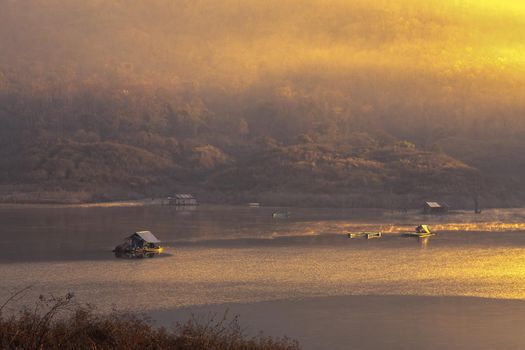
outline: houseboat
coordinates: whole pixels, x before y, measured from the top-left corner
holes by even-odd
[[[116,253],[141,254],[158,254],[163,252],[163,247],[160,246],[160,240],[156,237],[149,231],[138,231],[133,234],[125,239],[123,243],[115,247],[114,252]]]

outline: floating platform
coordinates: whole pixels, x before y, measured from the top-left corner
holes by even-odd
[[[435,233],[423,232],[421,233],[415,232],[411,233],[403,233],[403,236],[406,237],[411,237],[424,238],[433,236],[437,235]]]
[[[380,232],[366,232],[368,233],[364,233],[364,235],[367,239],[371,239],[380,238],[382,237],[382,233]]]
[[[352,239],[359,238],[373,239],[382,237],[382,233],[380,232],[362,232],[360,233],[348,233],[348,238]]]

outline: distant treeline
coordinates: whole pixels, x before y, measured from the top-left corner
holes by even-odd
[[[94,194],[93,199],[108,199],[131,196],[169,194],[173,191],[190,189],[194,191],[219,193],[252,197],[266,193],[278,193],[322,195],[370,195],[374,200],[360,200],[383,206],[390,196],[416,195],[469,197],[484,190],[483,175],[477,168],[446,154],[438,142],[418,142],[417,125],[411,125],[415,136],[410,141],[381,129],[370,120],[350,116],[335,118],[329,103],[321,98],[310,98],[307,105],[301,98],[287,97],[256,103],[238,103],[239,112],[224,112],[216,101],[208,101],[198,94],[172,95],[165,91],[130,90],[93,88],[66,95],[47,92],[40,95],[3,94],[0,98],[2,108],[0,112],[0,180],[6,193],[20,189],[28,191],[82,191]]]

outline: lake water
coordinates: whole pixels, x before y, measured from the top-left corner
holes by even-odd
[[[291,218],[278,220],[272,218],[273,208],[257,208],[201,206],[191,212],[163,206],[119,207],[5,207],[0,207],[0,273],[0,301],[13,291],[31,285],[27,300],[32,301],[40,293],[60,295],[72,290],[80,301],[94,303],[102,311],[113,309],[148,313],[162,325],[186,318],[191,313],[223,312],[226,308],[239,315],[252,332],[263,330],[272,335],[288,335],[299,340],[305,349],[374,349],[379,348],[416,349],[520,349],[525,348],[525,337],[521,330],[525,315],[525,210],[491,210],[478,215],[463,212],[437,217],[367,210],[290,209]],[[111,251],[125,236],[142,229],[151,230],[166,244],[166,255],[152,259],[128,260],[115,258]],[[398,233],[411,231],[420,223],[427,223],[441,234],[426,240],[399,237]],[[379,229],[391,233],[377,240],[348,239],[345,233]]]

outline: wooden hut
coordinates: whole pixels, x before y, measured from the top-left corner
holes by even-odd
[[[180,206],[194,206],[199,205],[195,196],[191,194],[176,194],[172,197],[169,197],[169,205]]]
[[[161,241],[149,231],[138,231],[126,238],[126,239],[123,243],[117,246],[114,251],[117,252],[139,252],[143,253],[148,252],[159,252],[163,251],[159,244]]]
[[[423,206],[423,213],[426,214],[442,214],[447,213],[449,209],[447,205],[443,203],[433,202],[425,202]]]

